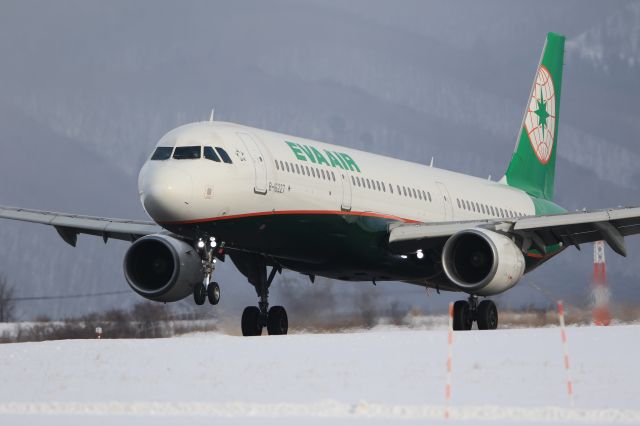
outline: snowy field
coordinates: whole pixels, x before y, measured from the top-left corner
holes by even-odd
[[[451,420],[443,420],[447,339],[445,330],[426,331],[378,330],[372,332],[247,338],[214,334],[199,334],[176,338],[151,340],[84,340],[0,345],[0,425],[67,425],[108,424],[159,425],[172,424],[261,425],[412,424],[513,424],[517,422],[576,424],[596,424],[623,423],[640,424],[640,325],[605,327],[573,327],[568,329],[569,348],[575,385],[575,408],[569,407],[560,335],[558,328],[457,332],[454,339]]]

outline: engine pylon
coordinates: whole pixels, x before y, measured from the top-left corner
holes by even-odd
[[[594,244],[594,266],[592,286],[592,316],[594,324],[598,326],[606,326],[610,325],[612,319],[609,308],[610,296],[610,291],[607,283],[606,274],[606,267],[604,247],[605,247],[604,241],[596,241]]]

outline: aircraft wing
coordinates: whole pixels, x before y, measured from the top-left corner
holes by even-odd
[[[580,249],[580,244],[601,240],[605,240],[616,253],[626,257],[624,237],[640,233],[640,207],[633,207],[592,211],[587,211],[507,219],[492,219],[441,223],[403,224],[390,229],[389,247],[393,253],[408,253],[437,244],[457,232],[469,228],[480,227],[520,237],[523,243],[523,249],[535,248],[544,253],[545,247],[560,244],[567,246],[573,245]]]
[[[109,238],[128,241],[133,241],[145,235],[162,232],[162,228],[153,222],[96,217],[36,210],[0,206],[0,218],[45,224],[53,226],[64,241],[75,247],[78,234],[101,236],[106,243]]]

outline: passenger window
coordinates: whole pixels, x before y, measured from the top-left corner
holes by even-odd
[[[197,159],[201,158],[201,146],[185,146],[183,147],[176,147],[175,152],[174,150],[173,158],[178,160],[189,159]]]
[[[460,207],[460,200],[458,199],[456,199],[458,207],[459,209]]]
[[[295,170],[296,174],[300,174],[300,169],[298,164],[295,164]]]
[[[213,160],[211,161],[219,162],[221,161],[217,154],[215,152],[212,147],[208,146],[205,146],[203,152],[205,160],[206,159]],[[278,162],[276,160],[276,167],[278,166]]]
[[[289,163],[287,162],[285,162],[286,170],[288,172],[290,172],[289,165]]]
[[[322,179],[326,180],[325,172],[324,169],[321,169]]]
[[[382,185],[383,192],[387,192],[386,191],[385,183],[383,182],[381,182],[381,187]]]
[[[431,203],[432,199],[430,193],[431,192],[427,192],[429,202],[430,201]]]
[[[379,181],[376,181],[377,190],[380,191],[381,191],[381,186]]]
[[[418,190],[418,197],[421,201],[423,199],[422,196],[422,194],[420,190]]]
[[[404,194],[402,195],[407,196],[407,194],[406,187],[404,186],[402,187],[403,193]]]
[[[352,185],[356,186],[354,185],[356,185],[355,180],[355,179],[352,175],[351,177]]]
[[[392,184],[389,184],[390,193],[392,194],[394,193]]]
[[[336,179],[335,175],[333,171],[329,172],[331,173],[332,178],[335,183]]]
[[[417,200],[417,194],[415,189],[413,188],[412,187],[413,198],[416,198]]]
[[[151,158],[151,160],[166,160],[170,158],[173,150],[173,147],[158,147],[154,152]]]
[[[275,166],[278,171],[279,169],[279,164],[277,160],[275,162]],[[205,150],[205,159],[207,154],[206,153],[206,147]]]
[[[219,155],[223,161],[223,162],[228,164],[232,164],[232,161],[230,157],[224,149],[220,147],[216,147],[216,150]]]
[[[314,167],[309,168],[311,169],[311,171],[312,177],[316,178],[316,171]]]
[[[369,189],[371,189],[371,184],[369,179],[367,178],[366,180],[368,190]]]

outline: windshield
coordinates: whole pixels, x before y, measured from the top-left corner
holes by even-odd
[[[166,160],[170,158],[173,150],[173,147],[158,147],[154,152],[151,158],[151,160]]]
[[[172,158],[180,160],[185,159],[199,159],[201,156],[201,146],[186,146],[184,147],[176,147],[176,148]]]

